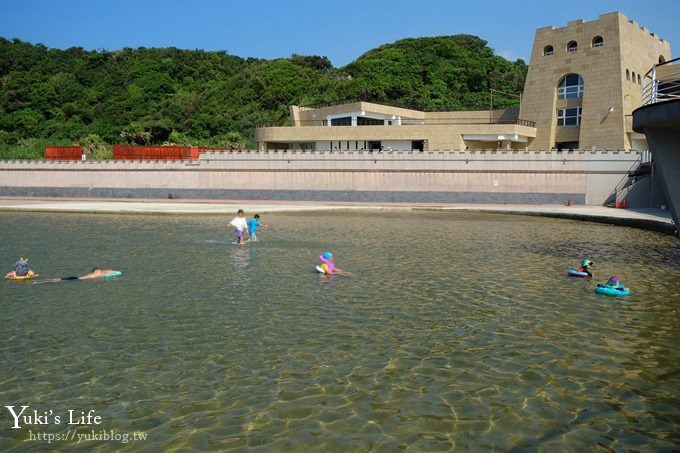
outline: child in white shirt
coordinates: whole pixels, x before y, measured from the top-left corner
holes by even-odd
[[[240,245],[245,243],[244,234],[248,232],[248,228],[247,221],[245,217],[243,209],[239,209],[236,217],[228,224],[236,228],[236,243]]]

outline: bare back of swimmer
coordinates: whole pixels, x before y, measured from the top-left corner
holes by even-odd
[[[51,279],[39,281],[34,282],[33,284],[54,283],[64,281],[86,280],[102,278],[105,278],[113,276],[121,275],[121,272],[116,270],[97,267],[94,267],[89,273],[79,277],[75,276],[71,276]]]

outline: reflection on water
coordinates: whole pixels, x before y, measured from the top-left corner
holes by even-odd
[[[259,243],[235,247],[223,218],[1,214],[2,260],[9,267],[18,256],[28,256],[42,277],[82,274],[95,264],[124,270],[121,280],[37,285],[3,282],[0,348],[0,403],[58,412],[95,410],[103,419],[99,429],[148,433],[148,440],[124,444],[96,440],[60,443],[61,449],[177,451],[253,448],[292,451],[499,449],[535,449],[672,450],[680,446],[680,320],[680,244],[673,238],[625,228],[549,219],[454,213],[319,214],[269,215]],[[591,282],[563,277],[566,269],[587,253],[595,261],[596,281],[615,273],[634,293],[626,299],[612,299],[594,295]],[[27,451],[48,446],[28,438],[29,428],[10,429],[12,418],[5,410],[0,420],[0,450]],[[338,266],[356,275],[328,280],[312,270],[323,248],[334,251]],[[66,424],[37,428],[49,433],[66,433]]]

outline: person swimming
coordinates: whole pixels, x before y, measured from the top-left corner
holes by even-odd
[[[605,287],[609,288],[618,289],[624,289],[624,285],[620,282],[618,278],[614,276],[611,276],[605,285]]]
[[[333,254],[329,251],[324,251],[319,258],[322,264],[316,267],[322,270],[325,275],[351,275],[351,272],[345,271],[336,267],[334,263],[334,258]]]
[[[630,289],[626,288],[620,281],[617,277],[611,276],[606,283],[598,283],[594,289],[595,293],[610,296],[626,296],[631,293]]]
[[[579,272],[583,272],[588,274],[589,277],[592,277],[593,275],[589,268],[593,265],[593,263],[590,259],[586,258],[585,258],[581,261],[580,266],[581,266],[578,270]]]
[[[111,269],[107,269],[99,267],[94,267],[89,273],[79,277],[77,276],[70,276],[39,281],[33,284],[51,283],[64,281],[87,280],[102,278],[112,278],[117,277],[122,275],[122,272],[115,270]]]
[[[21,257],[15,262],[13,270],[9,272],[5,275],[5,279],[15,280],[19,280],[30,279],[37,277],[37,274],[30,267],[28,262],[28,258]]]
[[[26,276],[30,272],[30,268],[28,263],[28,259],[22,257],[16,261],[14,267],[14,271],[16,276]]]

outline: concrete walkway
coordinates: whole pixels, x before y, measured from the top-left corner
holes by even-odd
[[[233,215],[237,209],[243,209],[248,213],[257,212],[261,213],[342,210],[393,210],[414,211],[419,210],[486,212],[542,216],[589,221],[635,227],[673,234],[676,229],[673,223],[670,212],[657,209],[618,209],[596,206],[528,205],[460,204],[426,204],[313,202],[244,201],[188,200],[167,200],[151,199],[147,200],[95,199],[72,199],[0,198],[0,211],[20,211],[43,212],[128,214],[176,214]]]

